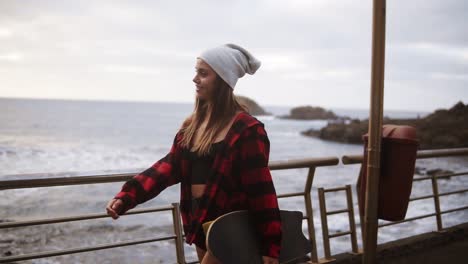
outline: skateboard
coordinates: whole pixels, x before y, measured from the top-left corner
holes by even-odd
[[[207,231],[206,238],[207,249],[219,260],[224,264],[261,264],[263,263],[259,248],[259,243],[257,239],[253,224],[249,217],[249,213],[245,210],[234,211],[221,216],[204,226]],[[279,263],[288,263],[302,257],[311,252],[311,243],[304,235],[302,231],[302,224],[303,216],[301,211],[290,211],[280,210],[282,226],[282,234],[281,249],[279,259]]]

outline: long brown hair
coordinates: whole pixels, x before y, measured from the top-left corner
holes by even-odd
[[[195,105],[193,113],[184,121],[181,130],[183,133],[183,137],[180,143],[182,147],[192,149],[200,155],[205,155],[209,152],[211,144],[213,143],[216,137],[229,123],[237,111],[242,111],[249,112],[246,106],[240,103],[233,93],[233,89],[221,78],[217,75],[215,80],[216,84],[216,88],[214,89],[211,102],[206,100],[202,100],[197,97],[195,101]],[[206,117],[210,108],[211,108],[211,113],[206,127],[198,142],[191,142],[195,139],[195,134]]]

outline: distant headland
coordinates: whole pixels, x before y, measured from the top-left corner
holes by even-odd
[[[416,128],[419,142],[421,149],[450,148],[459,147],[468,147],[468,106],[461,102],[459,102],[449,109],[440,109],[435,111],[424,118],[406,119],[393,119],[385,117],[382,124],[410,125]],[[367,133],[369,120],[347,119],[337,119],[337,121],[331,121],[326,126],[319,130],[311,129],[300,133],[306,136],[318,137],[325,140],[330,140],[340,142],[362,144],[362,135]]]
[[[460,101],[449,109],[439,109],[422,118],[403,119],[384,117],[383,124],[408,125],[416,128],[420,149],[455,148],[453,147],[468,147],[468,104],[466,105]],[[362,136],[368,132],[368,119],[353,119],[347,116],[339,116],[332,112],[321,107],[307,106],[299,106],[291,109],[289,115],[276,116],[281,119],[308,120],[328,120],[328,124],[319,130],[311,129],[300,132],[302,135],[344,143],[363,144]],[[263,109],[260,105],[250,98],[243,96],[236,96],[242,103],[247,106],[252,115],[272,115]]]
[[[289,115],[279,116],[279,118],[287,119],[306,120],[324,120],[337,119],[338,117],[336,114],[331,111],[328,111],[321,107],[305,106],[300,106],[294,108],[290,110],[290,114]]]
[[[236,97],[240,102],[241,104],[245,105],[248,109],[250,114],[255,115],[270,115],[272,114],[266,111],[257,103],[254,100],[244,96],[236,95]]]

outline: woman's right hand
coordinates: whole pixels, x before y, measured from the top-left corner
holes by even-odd
[[[118,219],[119,217],[119,213],[122,211],[123,207],[123,203],[121,199],[113,199],[109,201],[106,208],[107,214],[113,218],[114,219]]]

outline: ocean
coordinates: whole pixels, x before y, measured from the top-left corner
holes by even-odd
[[[175,134],[185,117],[191,113],[194,106],[190,103],[134,102],[90,101],[0,98],[0,180],[122,173],[137,173],[149,167],[168,152]],[[122,217],[117,221],[106,219],[37,226],[19,229],[0,229],[0,254],[21,254],[106,243],[150,237],[157,237],[171,234],[171,213],[158,213]],[[61,216],[104,212],[106,203],[119,191],[122,183],[80,186],[36,188],[0,191],[0,221],[17,221]],[[265,125],[271,143],[270,161],[362,154],[364,146],[357,144],[344,144],[302,136],[300,132],[312,128],[319,129],[326,125],[327,121],[300,121],[275,118],[289,113],[290,107],[278,106],[263,106],[272,116],[257,116]],[[176,258],[173,242],[156,242],[147,244],[31,261],[27,263],[174,263]],[[355,185],[359,169],[357,165],[340,165],[317,169],[312,192],[317,244],[319,256],[323,256],[323,247],[317,191],[318,187],[340,187],[348,184]],[[379,229],[379,243],[435,230],[436,225],[434,217],[423,220]],[[278,193],[302,191],[308,170],[298,170],[272,171],[274,182]],[[417,167],[426,170],[441,168],[459,172],[468,170],[468,158],[437,158],[417,161]],[[172,186],[152,200],[139,206],[139,208],[167,205],[178,201],[179,191],[178,186]],[[406,217],[431,213],[435,209],[431,199],[411,203]],[[328,225],[331,233],[349,230],[347,215],[335,215],[329,217]],[[452,190],[468,185],[468,177],[454,177],[449,180],[440,181],[438,188]],[[468,221],[468,215],[466,211],[443,215],[444,227]],[[327,195],[327,210],[343,209],[346,203],[344,194]],[[288,210],[304,210],[303,198],[280,199],[280,208]],[[350,250],[350,239],[345,237],[331,239],[332,254]],[[468,197],[466,194],[442,197],[442,210],[452,208]],[[338,114],[362,119],[368,116],[367,110],[349,109],[330,109]],[[428,113],[404,111],[387,111],[384,115],[396,118],[414,118]],[[430,182],[418,182],[413,185],[413,195],[430,194]],[[188,260],[196,260],[196,255],[193,247],[187,246],[185,250]],[[358,224],[357,206],[355,218]]]

